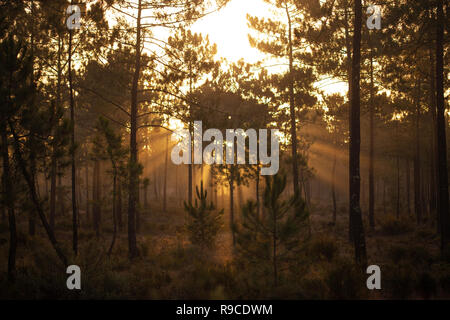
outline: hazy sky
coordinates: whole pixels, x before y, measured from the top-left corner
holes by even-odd
[[[192,31],[209,35],[210,41],[216,43],[218,48],[218,56],[223,57],[230,61],[236,61],[243,57],[245,61],[252,63],[256,62],[268,57],[256,49],[251,47],[248,40],[248,34],[251,30],[247,25],[247,20],[246,15],[248,14],[260,17],[271,17],[277,13],[267,4],[262,0],[231,0],[222,10],[213,13],[199,20],[192,27]],[[328,93],[337,92],[345,94],[347,88],[347,84],[343,82],[339,82],[334,79],[319,82],[317,85]],[[268,60],[264,65],[270,66],[275,63]]]

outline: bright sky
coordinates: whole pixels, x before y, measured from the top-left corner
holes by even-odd
[[[266,56],[258,50],[250,46],[248,39],[248,34],[251,30],[247,25],[247,14],[260,17],[272,17],[275,13],[273,8],[262,0],[231,0],[224,8],[205,17],[196,22],[192,27],[192,31],[204,34],[208,34],[210,41],[217,44],[218,50],[218,57],[223,57],[230,61],[234,62],[242,58],[247,62],[252,63],[263,60]],[[339,82],[333,79],[318,82],[317,85],[328,94],[339,92],[344,95],[347,90],[347,84],[343,82]],[[270,61],[263,65],[271,65]]]
[[[263,0],[231,0],[222,10],[213,13],[203,18],[195,23],[192,28],[193,31],[209,35],[210,41],[216,43],[218,47],[218,56],[226,58],[227,60],[234,61],[244,58],[246,62],[252,63],[263,59],[264,55],[256,49],[250,46],[247,35],[249,31],[246,16],[248,14],[259,16],[267,16],[270,8]]]

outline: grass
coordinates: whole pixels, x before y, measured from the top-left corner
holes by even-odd
[[[58,221],[57,236],[65,252],[69,255],[71,264],[80,265],[82,272],[82,291],[67,291],[65,284],[67,277],[39,223],[35,237],[28,236],[26,223],[18,223],[17,281],[10,285],[6,280],[9,233],[5,227],[0,227],[0,299],[269,299],[426,299],[445,298],[450,296],[450,264],[440,261],[438,251],[438,239],[433,228],[425,226],[417,227],[413,224],[390,217],[378,217],[377,231],[366,236],[369,264],[378,264],[382,271],[382,291],[369,291],[365,286],[366,276],[353,264],[353,249],[348,240],[346,216],[339,212],[337,224],[333,226],[323,222],[330,220],[330,212],[322,209],[311,214],[313,226],[312,236],[296,259],[283,266],[278,287],[274,288],[271,277],[271,265],[261,265],[256,269],[245,261],[236,259],[230,247],[230,234],[226,229],[219,235],[217,247],[210,249],[200,248],[191,244],[183,227],[185,214],[181,209],[172,208],[165,213],[152,209],[151,213],[142,213],[141,232],[138,237],[139,258],[130,263],[127,256],[127,230],[120,232],[112,255],[109,259],[106,254],[112,236],[106,232],[111,223],[106,210],[103,219],[104,226],[100,238],[96,238],[92,228],[84,225],[80,230],[80,252],[77,257],[71,256],[71,224]]]

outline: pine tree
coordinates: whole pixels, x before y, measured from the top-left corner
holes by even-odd
[[[273,176],[265,176],[266,187],[264,193],[263,200],[264,214],[260,215],[258,214],[256,202],[248,201],[246,205],[242,208],[242,215],[240,224],[235,225],[237,242],[237,249],[241,256],[253,266],[262,267],[271,266],[274,287],[278,285],[280,278],[281,267],[288,263],[297,257],[303,240],[307,238],[307,232],[303,232],[307,227],[308,212],[304,201],[299,197],[294,196],[287,200],[283,200],[282,194],[286,186],[286,174],[279,173]]]
[[[208,247],[210,248],[214,246],[217,235],[222,226],[222,222],[223,210],[217,211],[213,203],[211,201],[208,205],[207,198],[207,190],[203,190],[203,181],[201,181],[200,189],[196,186],[196,192],[197,198],[194,202],[194,206],[191,202],[184,202],[185,211],[189,214],[188,220],[186,224],[186,227],[189,234],[190,241],[194,244],[201,246],[203,248]]]
[[[122,138],[120,134],[115,132],[108,121],[100,116],[97,128],[100,135],[95,142],[95,147],[98,151],[96,152],[99,153],[104,150],[108,159],[111,163],[113,180],[112,218],[113,222],[113,237],[108,252],[108,256],[111,255],[116,240],[117,230],[117,208],[116,204],[117,200],[117,191],[118,179],[118,175],[124,170],[127,151],[122,145]],[[106,143],[106,151],[104,147]]]

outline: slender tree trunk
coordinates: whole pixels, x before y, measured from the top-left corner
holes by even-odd
[[[386,181],[387,180],[383,179],[383,212],[386,217],[387,210],[386,205]]]
[[[2,201],[0,201],[0,205],[1,219],[1,224],[6,226],[6,207],[4,202]],[[3,176],[3,173],[2,174]]]
[[[56,185],[57,167],[57,147],[54,143],[52,149],[51,172],[51,187],[50,206],[50,226],[53,232],[55,231],[56,205],[56,197],[58,191],[58,201],[61,209],[61,203],[63,205],[61,186],[61,176],[59,176],[59,191]],[[62,41],[61,36],[62,35],[58,34],[58,45],[57,68],[57,85],[56,108],[55,113],[61,109],[61,91],[62,69],[61,63],[62,49]],[[54,134],[57,135],[56,131]],[[54,137],[55,139],[58,137]],[[61,210],[62,214],[63,210]]]
[[[230,225],[232,236],[233,249],[235,246],[235,240],[234,221],[234,182],[232,177],[229,178],[230,198]]]
[[[346,55],[347,69],[348,91],[348,100],[352,102],[352,50],[351,43],[349,15],[347,7],[346,6],[344,13],[344,23],[345,35]],[[351,214],[349,216],[349,241],[353,243],[353,218]]]
[[[85,180],[86,195],[85,193],[86,201],[86,221],[90,221],[90,208],[89,189],[89,165],[87,160],[86,159],[85,172]]]
[[[361,42],[362,14],[362,7],[361,0],[354,0],[354,15],[355,13],[354,27],[352,65],[352,94],[350,116],[350,140],[349,157],[350,161],[349,170],[349,191],[350,215],[353,226],[353,240],[355,252],[355,260],[362,268],[364,272],[367,266],[367,262],[365,240],[364,230],[360,206],[360,66],[361,54],[360,50]]]
[[[56,177],[57,163],[55,151],[55,146],[53,146],[53,149],[51,163],[50,184],[50,213],[49,217],[50,227],[54,233],[55,227],[55,223],[56,201]]]
[[[449,206],[448,183],[447,156],[446,129],[447,123],[445,117],[444,84],[444,55],[443,51],[444,35],[444,27],[445,23],[443,6],[444,6],[443,0],[438,0],[437,5],[437,19],[436,30],[437,34],[436,49],[436,81],[437,123],[437,130],[436,134],[437,140],[438,161],[437,165],[438,179],[438,210],[440,218],[441,246],[441,251],[443,257],[447,252],[450,240],[450,225]]]
[[[256,198],[257,214],[258,217],[260,217],[260,195],[259,197],[260,190],[259,192],[260,186],[260,179],[259,172],[257,172],[256,175],[256,195],[255,193]]]
[[[166,212],[167,210],[167,175],[168,161],[168,157],[169,139],[169,135],[166,135],[165,157],[164,174],[164,181],[163,200],[163,212]]]
[[[398,220],[400,216],[400,164],[399,155],[397,155],[396,158],[396,165],[397,179],[397,183],[396,202],[396,216]]]
[[[278,285],[278,277],[277,258],[277,241],[278,237],[277,228],[277,217],[276,212],[273,212],[273,233],[272,237],[273,245],[273,260],[274,280],[274,286],[277,287]]]
[[[153,173],[153,178],[154,182],[153,184],[155,199],[158,200],[159,200],[159,196],[157,186],[157,179],[156,170],[154,170]]]
[[[35,224],[35,213],[33,209],[30,209],[28,219],[28,234],[32,237],[34,236],[36,231],[34,230],[36,229]],[[37,172],[36,165],[35,152],[32,150],[30,150],[30,160],[29,158],[30,164],[30,174],[33,176],[33,180],[36,185],[35,176],[36,178],[36,170]],[[30,145],[33,146],[35,142],[31,142]],[[30,137],[30,140],[34,140],[34,139]]]
[[[71,174],[72,182],[71,180],[72,192],[72,218],[73,240],[73,250],[76,256],[78,252],[78,216],[76,196],[76,174],[75,151],[75,125],[74,102],[73,90],[72,75],[72,46],[73,32],[71,29],[69,32],[69,49],[68,72],[69,85],[70,97],[70,109],[71,131],[71,148],[70,152],[71,156]]]
[[[138,175],[137,180],[137,184],[136,203],[135,220],[136,230],[136,234],[139,234],[141,225],[141,204],[140,200],[141,194],[141,178],[140,180]],[[139,165],[139,149],[137,149],[136,163]]]
[[[333,208],[332,224],[335,225],[336,223],[337,217],[337,213],[336,194],[336,169],[337,157],[336,153],[337,153],[336,149],[334,151],[333,159],[332,172],[332,181],[331,192]],[[335,142],[335,147],[337,147]]]
[[[418,79],[417,91],[416,110],[415,136],[416,144],[414,162],[414,195],[415,209],[416,221],[418,225],[421,221],[422,215],[421,190],[420,167],[420,79]]]
[[[375,203],[374,180],[374,141],[375,136],[374,127],[374,115],[375,111],[374,98],[374,86],[373,63],[373,52],[372,45],[370,42],[370,104],[369,108],[370,128],[369,127],[370,133],[369,169],[369,224],[372,231],[375,227],[375,222],[374,215]]]
[[[15,152],[18,162],[19,166],[26,181],[28,186],[32,201],[38,213],[45,230],[50,241],[59,258],[62,262],[65,268],[68,264],[67,259],[60,248],[58,243],[51,228],[46,219],[44,211],[42,207],[36,191],[36,187],[34,177],[28,172],[26,164],[24,160],[21,152],[18,138],[11,123],[10,122],[9,126],[14,138],[14,144]]]
[[[116,211],[116,205],[115,207],[116,201],[117,181],[117,170],[113,164],[114,175],[113,178],[113,202],[112,209],[113,229],[113,235],[112,239],[107,255],[110,256],[112,252],[116,239],[117,230]]]
[[[100,162],[99,160],[95,160],[94,165],[94,173],[93,194],[94,198],[93,205],[93,226],[96,233],[96,236],[99,237],[100,235],[101,212],[101,192],[100,169]]]
[[[406,158],[406,188],[407,212],[409,217],[411,216],[410,189],[410,162],[408,158]]]
[[[6,207],[8,212],[9,230],[10,235],[8,259],[8,281],[12,282],[15,280],[16,270],[16,259],[17,237],[15,214],[14,207],[14,193],[12,180],[11,177],[7,135],[5,123],[3,119],[0,123],[1,128],[1,148],[3,164],[2,183],[3,202]]]
[[[131,116],[130,145],[130,162],[129,185],[128,217],[128,236],[129,258],[134,259],[138,254],[136,239],[136,217],[137,195],[139,191],[138,186],[139,183],[137,155],[137,95],[141,64],[141,12],[142,14],[141,0],[139,0],[138,3],[137,29],[136,33],[135,56],[134,74],[133,78],[131,94],[131,108],[130,112]]]
[[[36,157],[34,148],[35,142],[35,137],[31,134],[28,141],[31,146],[29,156],[30,168],[30,172],[33,177],[33,180],[35,180],[37,170],[36,167]],[[32,72],[31,73],[31,82],[35,87],[34,66],[35,61],[34,56],[34,26],[32,26],[30,31],[31,55]],[[35,214],[34,210],[30,209],[28,219],[28,233],[32,238],[35,234]],[[34,14],[35,10],[35,5],[33,1],[31,4],[31,14]]]
[[[122,211],[122,186],[120,182],[118,183],[117,200],[117,210],[116,208],[117,215],[117,219],[118,223],[119,231],[122,231],[123,230]]]
[[[293,56],[292,31],[291,19],[287,4],[285,8],[288,21],[288,39],[289,61],[289,84],[290,114],[291,136],[292,150],[293,178],[293,187],[295,197],[300,197],[299,182],[299,174],[297,152],[297,136],[296,121],[295,104],[294,95]]]
[[[59,175],[58,178],[58,186],[57,191],[58,189],[57,195],[58,193],[57,201],[58,199],[59,214],[57,215],[61,216],[64,216],[65,214],[65,206],[64,191],[64,187],[62,183],[62,175]]]
[[[217,207],[218,205],[218,189],[217,191],[218,186],[216,186],[215,175],[211,165],[211,170],[212,186],[214,194],[214,203]]]

